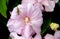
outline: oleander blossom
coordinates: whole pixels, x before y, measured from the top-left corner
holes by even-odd
[[[40,4],[40,7],[42,5],[42,8],[44,8],[44,11],[51,12],[54,11],[55,5],[59,0],[22,0],[22,3],[26,3],[27,4],[27,3],[32,3],[34,5],[34,4],[37,4],[37,3]],[[44,7],[43,7],[44,6]],[[41,8],[41,7],[40,8]]]
[[[57,4],[58,0],[42,0],[41,2],[44,6],[45,7],[45,11],[50,12],[54,11],[55,5],[56,2]]]
[[[22,3],[18,5],[17,7],[14,8],[12,12],[9,13],[11,14],[10,19],[8,20],[7,26],[10,32],[10,36],[12,39],[42,39],[40,33],[41,32],[41,26],[43,22],[43,18],[42,18],[42,12],[44,10],[44,11],[51,12],[54,11],[55,3],[57,3],[58,2],[58,0],[22,0]],[[49,34],[47,34],[46,37],[44,37],[45,39],[57,39],[57,38],[60,39],[60,37],[58,37],[59,35],[55,34],[54,36]],[[60,33],[60,32],[59,32]],[[36,34],[36,35],[35,34]],[[21,36],[20,35],[21,35]],[[56,37],[57,36],[57,37]],[[56,38],[55,38],[56,37]]]
[[[34,5],[29,3],[27,4],[23,4],[19,5],[13,9],[14,10],[10,13],[11,15],[11,16],[7,24],[7,26],[9,30],[11,33],[14,32],[17,34],[21,35],[27,39],[31,39],[28,37],[30,37],[36,33],[36,35],[34,39],[36,38],[37,39],[41,39],[40,30],[41,32],[41,26],[43,22],[42,13],[42,12],[38,6],[32,6]],[[16,39],[18,39],[17,37]],[[16,34],[16,36],[17,36],[17,35]]]
[[[48,34],[43,38],[48,39],[60,39],[60,30],[56,31],[54,35]]]

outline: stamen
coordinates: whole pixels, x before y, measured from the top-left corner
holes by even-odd
[[[30,19],[29,17],[25,17],[24,19],[25,23],[27,23],[31,20]]]

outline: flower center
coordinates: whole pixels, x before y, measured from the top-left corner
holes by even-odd
[[[25,23],[27,23],[31,20],[30,19],[29,17],[25,17],[24,19]]]

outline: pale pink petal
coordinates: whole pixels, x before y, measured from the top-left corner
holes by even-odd
[[[60,31],[58,31],[60,30],[56,31],[54,35],[55,39],[60,39]]]
[[[10,18],[7,24],[7,26],[10,32],[14,31],[13,23],[16,22],[11,19]]]
[[[36,0],[22,0],[22,3],[30,3],[34,4],[38,1]]]
[[[46,34],[48,35],[45,35],[44,39],[54,39],[54,36],[50,34]]]
[[[54,11],[55,3],[54,1],[49,1],[49,6],[45,6],[45,11],[50,12]]]
[[[7,24],[8,28],[10,32],[14,32],[13,31],[19,34],[21,34],[23,29],[24,29],[25,24],[20,20],[21,21],[17,20],[9,19],[8,23]],[[24,24],[24,25],[23,26],[23,24]]]
[[[34,32],[32,28],[30,27],[32,26],[26,25],[24,30],[23,33],[24,31],[23,36],[27,38],[34,34],[33,32]]]
[[[11,32],[10,35],[11,38],[14,39],[24,39],[26,38],[22,36],[18,36],[17,33],[13,32]]]
[[[11,14],[11,18],[10,16],[11,19],[16,19],[14,18],[18,15],[17,12],[17,8],[16,6],[10,14]]]
[[[11,32],[13,33],[10,33],[10,37],[13,39],[17,39],[19,37],[15,32]]]
[[[54,11],[55,3],[59,2],[57,1],[59,0],[43,0],[41,1],[42,5],[46,6],[45,7],[45,11],[50,12]]]
[[[60,0],[52,0],[56,2],[54,3],[56,3]]]
[[[31,19],[34,20],[38,19],[42,17],[42,12],[39,7],[35,6],[34,8],[36,9],[32,11],[34,12],[31,13]]]
[[[32,13],[31,20],[32,18],[31,23],[32,24],[30,24],[35,31],[36,33],[40,33],[42,22],[43,24],[43,20],[41,12],[39,9],[34,9],[36,10]]]
[[[41,26],[43,22],[42,23],[42,19],[40,20],[32,21],[31,25],[33,29],[36,33],[40,33],[41,29]]]
[[[33,38],[36,39],[42,39],[41,35],[39,34],[38,34]]]
[[[42,0],[38,0],[39,4]]]
[[[49,0],[42,0],[41,3],[45,6],[49,6]]]

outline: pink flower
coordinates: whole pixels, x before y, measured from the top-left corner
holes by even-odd
[[[45,11],[50,12],[54,11],[55,5],[56,2],[57,4],[58,0],[43,0],[39,2],[43,4],[41,5],[44,5],[45,9]]]
[[[18,34],[20,34],[27,38],[34,34],[34,33],[39,34],[40,34],[41,28],[41,26],[43,22],[42,13],[38,6],[33,6],[33,4],[29,4],[31,3],[27,4],[23,4],[19,5],[13,9],[12,13],[11,11],[11,16],[7,24],[7,26],[10,32],[14,32]]]
[[[60,39],[60,31],[58,31],[60,30],[56,31],[54,35],[48,34],[43,38],[48,39]]]
[[[42,8],[44,4],[45,10],[45,11],[50,12],[54,11],[55,3],[56,3],[60,0],[22,0],[22,3],[28,3],[37,4],[37,3],[41,5],[42,5]]]
[[[50,12],[54,11],[55,3],[55,1],[51,0],[42,0],[42,3],[45,7],[45,11]]]
[[[59,2],[57,1],[59,0],[41,0],[37,2],[40,2],[40,4],[44,5],[45,9],[45,11],[50,12],[54,11],[55,3]]]

